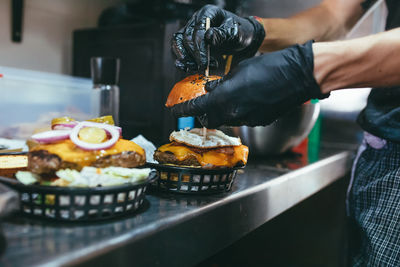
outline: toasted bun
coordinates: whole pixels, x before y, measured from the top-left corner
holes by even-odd
[[[202,133],[202,128],[195,128],[191,130],[185,130],[175,131],[171,133],[170,138],[170,142],[174,141],[180,143],[182,143],[188,146],[199,148],[213,148],[231,146],[239,146],[242,144],[240,138],[232,137],[225,134],[219,130],[215,130],[207,129],[206,139],[204,140]]]
[[[175,105],[189,100],[198,97],[207,93],[205,86],[206,82],[222,78],[220,76],[212,75],[206,77],[203,75],[196,74],[198,75],[193,75],[187,77],[181,81],[175,84],[170,93],[166,102],[166,107],[171,107]]]
[[[0,157],[0,176],[11,177],[9,178],[14,177],[14,175],[17,171],[21,171],[26,170],[28,162],[27,155],[3,155],[1,156]]]

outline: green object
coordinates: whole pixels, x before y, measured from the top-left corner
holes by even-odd
[[[321,115],[319,115],[309,135],[308,136],[308,160],[310,164],[319,160],[320,142],[321,121]],[[310,103],[315,104],[319,102],[318,99],[312,99]]]

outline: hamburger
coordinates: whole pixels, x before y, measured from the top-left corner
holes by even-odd
[[[248,147],[242,144],[240,138],[231,137],[218,130],[196,128],[188,131],[188,129],[172,132],[169,139],[171,143],[163,145],[156,150],[153,158],[162,164],[167,164],[190,167],[195,167],[207,169],[230,168],[243,166],[247,164],[248,151]],[[177,104],[184,102],[207,93],[205,89],[205,84],[209,81],[220,79],[222,77],[216,75],[208,76],[197,74],[188,77],[177,83],[171,91],[166,102],[166,107],[172,107]]]
[[[121,128],[114,126],[112,121],[103,117],[93,121],[78,122],[70,119],[64,121],[57,119],[53,120],[52,130],[33,135],[30,144],[30,149],[27,155],[27,172],[16,172],[16,178],[26,184],[34,183],[63,186],[97,186],[112,185],[135,181],[147,178],[150,171],[149,169],[134,169],[144,165],[146,161],[145,152],[137,143],[121,138]]]
[[[206,138],[203,134],[203,129],[199,128],[197,128],[190,130],[186,129],[172,132],[169,139],[171,143],[166,144],[158,148],[154,154],[154,159],[162,164],[166,164],[207,169],[214,169],[240,167],[246,165],[248,156],[248,147],[242,144],[239,138],[229,136],[218,130],[207,129]]]

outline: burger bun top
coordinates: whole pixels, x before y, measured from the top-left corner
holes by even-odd
[[[222,77],[215,75],[211,75],[207,77],[203,75],[195,74],[197,75],[192,75],[187,77],[181,81],[175,84],[175,85],[170,92],[165,105],[167,107],[171,107],[175,105],[189,100],[198,97],[207,93],[205,89],[205,84],[209,81],[220,79]]]

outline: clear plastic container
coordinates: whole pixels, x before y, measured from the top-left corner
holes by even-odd
[[[98,116],[98,107],[99,103],[94,99],[91,79],[79,78],[70,76],[5,67],[0,67],[0,74],[4,75],[0,79],[0,137],[18,139],[26,139],[39,129],[49,127],[52,119],[56,117],[69,116],[78,120],[82,120]]]

